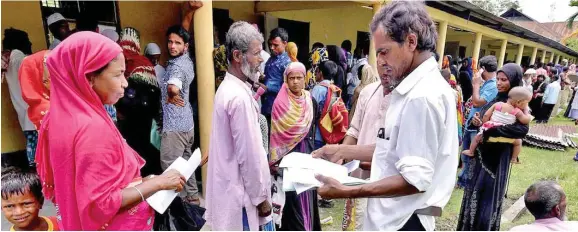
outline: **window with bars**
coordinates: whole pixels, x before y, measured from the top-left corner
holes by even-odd
[[[56,0],[42,0],[41,2],[43,7],[58,8],[60,8],[60,1]]]

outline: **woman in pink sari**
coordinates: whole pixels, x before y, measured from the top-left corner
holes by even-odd
[[[304,90],[305,85],[306,69],[302,63],[296,62],[292,62],[286,68],[284,75],[284,83],[281,88],[278,95],[273,104],[271,125],[270,146],[271,163],[280,160],[284,156],[291,152],[312,153],[314,146],[316,111],[317,107],[312,99],[310,92]],[[285,202],[280,223],[279,231],[321,231],[321,225],[317,203],[318,199],[316,190],[309,190],[297,195],[295,191],[285,192]],[[273,176],[277,179],[282,177],[282,173],[273,168]]]
[[[125,60],[120,46],[102,35],[91,32],[78,32],[65,39],[49,56],[46,63],[51,77],[51,106],[40,129],[39,145],[36,155],[38,172],[43,183],[43,191],[46,197],[55,203],[57,210],[57,218],[62,230],[151,230],[153,225],[154,211],[144,200],[159,190],[182,189],[184,178],[176,171],[169,171],[160,176],[140,179],[140,168],[145,164],[141,157],[127,145],[104,108],[103,104],[114,104],[122,97],[127,84],[124,74]]]

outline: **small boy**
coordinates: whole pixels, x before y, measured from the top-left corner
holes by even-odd
[[[44,201],[44,197],[42,191],[42,187],[38,175],[31,172],[26,172],[14,167],[9,167],[1,174],[1,194],[2,200],[1,204],[3,213],[7,220],[13,224],[10,231],[58,231],[58,225],[55,217],[47,217],[39,216],[39,212],[43,205]]]

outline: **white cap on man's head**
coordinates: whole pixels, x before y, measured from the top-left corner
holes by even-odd
[[[524,74],[525,75],[530,75],[537,74],[537,71],[535,69],[531,68],[529,68],[529,70],[528,68]]]
[[[60,13],[55,13],[51,15],[47,18],[47,25],[49,26],[59,21],[66,20]]]
[[[102,36],[103,35],[115,42],[117,42],[119,39],[119,35],[115,30],[111,29],[106,29],[101,32]]]
[[[157,55],[161,54],[161,50],[159,46],[155,43],[148,43],[146,47],[144,52],[146,56],[147,55]]]

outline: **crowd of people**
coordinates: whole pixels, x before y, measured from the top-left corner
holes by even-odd
[[[213,230],[321,231],[319,207],[332,207],[331,199],[346,198],[342,230],[435,230],[435,223],[456,187],[465,189],[457,230],[498,230],[510,164],[518,162],[524,136],[528,133],[530,122],[545,123],[563,106],[568,106],[565,115],[578,121],[578,87],[568,76],[576,74],[576,64],[537,64],[524,68],[509,61],[500,68],[495,56],[485,56],[480,59],[443,57],[440,69],[435,52],[437,31],[422,2],[400,1],[387,4],[372,19],[370,29],[377,56],[376,68],[368,63],[369,48],[360,44],[351,54],[352,42],[346,39],[340,46],[313,43],[308,62],[301,63],[297,58],[298,48],[284,28],[274,28],[266,41],[256,24],[231,20],[222,27],[214,27],[214,57],[216,86],[207,165],[205,205],[207,222]],[[11,168],[2,172],[2,211],[17,230],[153,230],[155,214],[145,199],[161,190],[177,190],[188,204],[201,205],[196,174],[186,179],[178,171],[166,169],[179,157],[189,158],[198,143],[196,90],[194,52],[190,17],[203,3],[192,1],[181,24],[167,28],[165,43],[169,58],[165,66],[161,61],[161,48],[155,43],[148,44],[141,55],[140,32],[129,26],[119,33],[113,30],[99,31],[97,24],[88,19],[78,20],[76,29],[71,30],[66,19],[56,12],[45,19],[54,39],[49,49],[32,54],[27,32],[7,28],[3,41],[2,67],[27,143],[27,156],[32,172]],[[331,177],[317,175],[322,187],[297,194],[293,191],[284,192],[284,203],[271,197],[283,191],[272,187],[274,183],[283,183],[283,172],[277,165],[290,152],[300,152],[340,164],[352,160],[362,162],[351,176],[370,180],[369,184],[345,186]],[[565,197],[559,185],[539,182],[529,188],[525,198],[527,207],[537,220],[535,228],[564,217]],[[37,216],[45,198],[53,202],[58,210],[54,218]],[[574,228],[559,221],[556,228]],[[262,49],[265,42],[271,53]],[[456,181],[458,166],[462,169]]]

